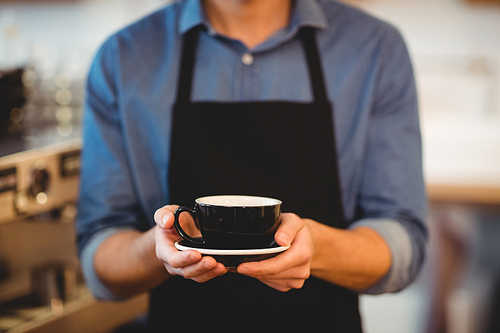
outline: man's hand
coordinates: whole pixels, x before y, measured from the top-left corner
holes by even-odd
[[[154,215],[154,219],[158,227],[155,232],[156,250],[157,257],[162,261],[169,274],[174,275],[180,275],[187,279],[191,279],[200,283],[205,282],[215,277],[225,274],[227,270],[223,264],[217,262],[214,258],[207,256],[203,257],[200,253],[194,250],[184,251],[180,251],[173,245],[181,238],[174,227],[174,213],[178,206],[168,205],[157,210]],[[194,224],[192,218],[185,219],[183,214],[180,219],[181,227],[191,235],[199,233]]]
[[[352,230],[345,230],[331,227],[309,219],[302,219],[295,214],[287,213],[282,216],[283,220],[275,236],[276,242],[282,246],[291,244],[290,248],[276,257],[258,262],[245,263],[238,266],[237,271],[242,274],[256,278],[273,288],[280,291],[287,291],[301,288],[307,279],[312,275],[323,280],[354,290],[363,290],[373,285],[388,272],[391,264],[391,254],[388,246],[380,234],[371,228],[365,227],[359,227]]]
[[[294,214],[290,213],[282,213],[282,222],[276,233],[275,238],[276,242],[281,246],[291,245],[289,249],[275,257],[263,261],[246,263],[239,265],[237,269],[238,273],[250,276],[258,279],[269,286],[277,290],[284,292],[294,289],[300,289],[311,274],[311,262],[313,255],[313,246],[310,232],[305,220]]]

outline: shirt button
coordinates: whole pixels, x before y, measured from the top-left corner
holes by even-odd
[[[253,63],[254,59],[254,57],[249,53],[244,53],[242,57],[242,62],[246,65],[251,65]]]

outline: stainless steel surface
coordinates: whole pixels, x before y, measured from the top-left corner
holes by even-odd
[[[31,293],[31,271],[37,267],[56,262],[65,263],[78,266],[75,241],[76,239],[73,220],[62,215],[62,209],[29,218],[0,225],[0,255],[7,268],[7,277],[0,281],[0,303]],[[65,208],[71,210],[75,208]]]
[[[31,327],[35,327],[50,318],[64,316],[67,303],[79,297],[75,292],[77,285],[83,286],[77,255],[75,229],[76,205],[79,177],[80,139],[69,140],[65,138],[53,137],[49,144],[33,149],[21,150],[13,154],[0,155],[0,332],[11,332],[12,328],[25,325],[28,321]],[[0,145],[5,148],[11,141],[0,140]],[[51,315],[41,315],[47,312]]]
[[[0,208],[0,224],[9,222],[35,214],[49,211],[71,202],[75,202],[77,198],[80,139],[78,138],[37,149],[33,149],[6,156],[0,158]]]
[[[81,140],[77,138],[72,140],[54,134],[54,129],[45,128],[47,135],[32,149],[22,149],[14,154],[0,155],[0,333],[43,332],[109,332],[146,312],[148,307],[148,295],[144,294],[127,301],[118,303],[105,303],[96,301],[83,283],[77,256],[75,226],[76,206],[79,178]],[[28,139],[18,147],[33,147],[31,143],[27,144]],[[64,268],[54,267],[54,263],[62,263]],[[0,146],[4,147],[8,142],[0,140]]]

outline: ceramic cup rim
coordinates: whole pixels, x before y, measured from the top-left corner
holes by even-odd
[[[249,207],[270,207],[280,205],[282,204],[282,201],[278,199],[267,197],[244,195],[212,195],[210,196],[206,196],[195,199],[196,204],[201,206],[212,207],[244,208]]]

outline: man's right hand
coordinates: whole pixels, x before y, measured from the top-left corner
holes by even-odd
[[[207,256],[203,257],[200,253],[194,250],[180,251],[174,246],[175,242],[182,239],[174,228],[174,213],[178,206],[174,205],[167,205],[157,210],[154,215],[154,219],[157,225],[155,229],[156,253],[157,257],[163,262],[166,269],[170,275],[180,275],[187,279],[191,279],[197,282],[202,283],[227,272],[227,268],[222,264],[217,262],[214,258]],[[199,232],[196,228],[194,222],[191,218],[186,219],[182,214],[180,220],[182,228],[192,235]]]

